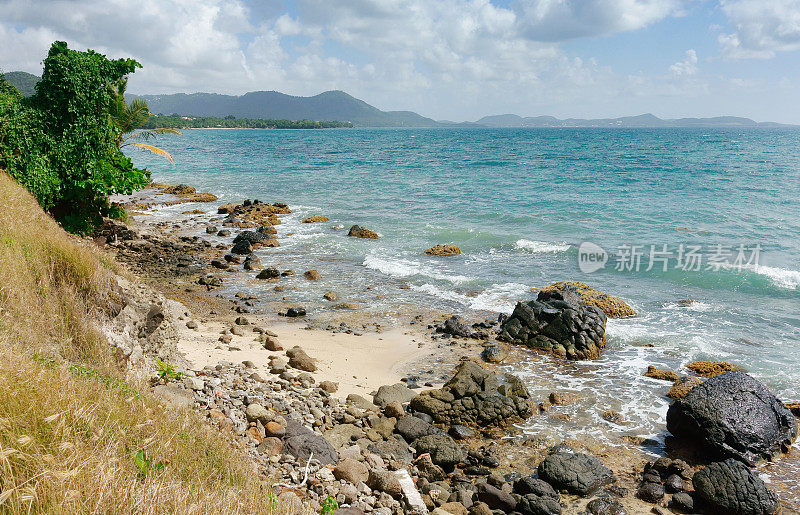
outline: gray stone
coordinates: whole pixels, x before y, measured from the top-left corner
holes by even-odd
[[[339,480],[343,480],[355,485],[362,481],[366,482],[369,477],[369,470],[365,464],[353,459],[344,459],[335,466],[333,470],[334,477]]]
[[[412,455],[407,444],[395,439],[390,439],[373,443],[368,446],[368,450],[382,458],[387,459],[404,462],[410,462],[412,458]]]
[[[562,511],[561,506],[558,500],[547,496],[538,496],[534,494],[528,494],[521,497],[516,506],[516,511],[524,515],[560,515]]]
[[[312,454],[322,465],[338,462],[338,455],[336,451],[326,439],[292,420],[288,420],[285,435],[283,439],[284,443],[284,452],[290,454],[303,462],[307,461]]]
[[[373,398],[373,403],[378,406],[381,407],[393,402],[406,403],[416,396],[416,392],[415,392],[402,383],[398,383],[393,385],[385,385],[380,387]]]
[[[610,483],[613,479],[612,472],[602,464],[600,460],[595,457],[575,452],[569,447],[561,445],[553,448],[543,462],[538,467],[538,473],[539,477],[557,489],[566,491],[572,494],[583,496],[588,496],[604,485]]]
[[[592,515],[626,515],[626,510],[619,502],[608,498],[600,498],[590,501],[587,505],[587,514]]]
[[[408,441],[412,442],[424,436],[442,433],[431,424],[417,417],[411,416],[405,416],[398,420],[395,427],[395,431],[404,437]]]
[[[249,404],[245,410],[245,414],[248,422],[261,422],[262,424],[266,424],[274,418],[274,413],[268,410],[260,404],[254,403]]]
[[[442,467],[446,470],[452,470],[455,465],[464,460],[464,455],[460,446],[450,437],[446,435],[428,435],[420,438],[414,441],[413,445],[416,450],[418,455],[427,453],[430,454],[433,463]]]
[[[476,487],[476,491],[478,500],[486,504],[490,508],[500,510],[506,513],[514,512],[517,505],[517,503],[513,496],[507,492],[499,489],[486,483],[479,483]]]

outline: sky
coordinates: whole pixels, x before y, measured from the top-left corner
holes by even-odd
[[[800,0],[216,0],[0,0],[0,69],[41,74],[42,60],[53,40],[67,41],[72,49],[91,48],[112,57],[133,57],[144,65],[130,79],[128,91],[141,94],[208,92],[240,94],[261,89],[306,96],[334,89],[342,90],[383,110],[411,110],[438,120],[475,120],[486,115],[513,113],[523,116],[612,117],[652,113],[660,117],[738,115],[758,120],[800,124]]]

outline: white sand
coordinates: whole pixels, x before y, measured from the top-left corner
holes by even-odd
[[[335,395],[343,398],[352,392],[372,399],[368,395],[382,385],[398,383],[403,374],[403,367],[419,362],[434,354],[435,344],[423,334],[416,334],[396,328],[382,333],[365,333],[361,336],[315,329],[310,330],[298,323],[262,324],[258,318],[247,316],[252,325],[242,326],[243,336],[232,335],[231,344],[224,344],[218,341],[222,330],[231,326],[217,321],[205,323],[198,322],[199,326],[197,330],[181,327],[178,349],[196,370],[209,365],[213,366],[223,361],[234,362],[252,361],[262,376],[269,377],[269,357],[273,355],[285,355],[285,351],[269,352],[257,340],[258,334],[253,331],[254,325],[267,328],[278,335],[278,339],[285,350],[298,345],[310,356],[317,360],[318,371],[313,373],[317,383],[324,380],[336,381],[340,386]],[[230,346],[241,350],[229,350]]]

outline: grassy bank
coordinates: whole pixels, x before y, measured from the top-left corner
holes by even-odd
[[[113,277],[119,266],[87,242],[64,232],[40,207],[32,196],[4,173],[0,172],[0,513],[256,513],[269,513],[271,503],[264,486],[249,464],[214,431],[190,412],[166,409],[153,399],[147,385],[126,382],[108,342],[94,324],[114,309],[116,298]],[[137,464],[139,450],[150,462]]]

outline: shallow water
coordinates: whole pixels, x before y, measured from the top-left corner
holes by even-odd
[[[222,202],[249,198],[286,202],[295,210],[278,229],[281,248],[261,251],[263,265],[297,269],[320,268],[324,280],[292,295],[297,302],[317,303],[323,291],[335,290],[344,301],[360,302],[367,310],[382,312],[410,304],[450,312],[487,315],[510,311],[517,300],[530,299],[530,288],[561,280],[578,280],[628,300],[641,314],[637,318],[608,321],[609,348],[597,362],[564,364],[547,357],[528,356],[512,366],[538,391],[554,388],[588,392],[562,430],[586,434],[629,434],[658,439],[664,430],[666,384],[641,376],[648,364],[679,371],[684,363],[701,358],[738,362],[787,401],[800,398],[800,130],[671,129],[360,129],[315,131],[193,130],[158,142],[175,157],[175,166],[141,153],[132,154],[137,165],[151,167],[155,181],[190,184],[219,195]],[[578,265],[580,243],[589,241],[609,252],[605,269],[583,273]],[[699,245],[704,260],[700,271],[680,269],[676,254],[680,246]],[[425,257],[421,251],[437,243],[455,243],[465,252],[459,257]],[[631,245],[643,247],[640,270],[615,269]],[[346,229],[356,222],[379,232],[380,240],[346,238]],[[746,252],[760,245],[758,264],[734,267],[739,244]],[[664,272],[660,260],[648,272],[650,246],[673,253]],[[617,428],[600,418],[607,408],[621,413],[627,423]],[[299,220],[314,213],[331,217],[329,223],[303,224]],[[714,250],[731,251],[720,265],[713,267]],[[699,302],[682,308],[676,301],[690,297]],[[529,430],[544,431],[546,426],[532,419]],[[166,209],[164,214],[191,208],[184,205]]]

